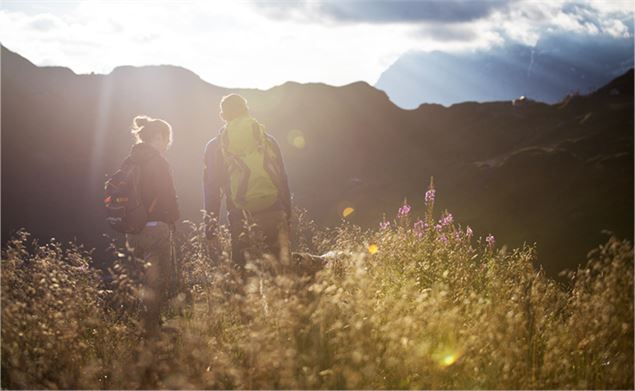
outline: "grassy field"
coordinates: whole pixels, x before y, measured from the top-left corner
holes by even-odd
[[[613,238],[590,254],[585,266],[566,275],[566,282],[556,282],[534,266],[535,256],[532,246],[515,249],[497,247],[494,236],[475,233],[467,227],[461,227],[449,213],[435,213],[433,192],[420,200],[428,206],[427,216],[412,217],[409,207],[402,206],[393,220],[379,222],[378,229],[366,231],[345,222],[336,229],[320,229],[302,215],[296,227],[296,250],[328,255],[316,274],[313,264],[304,264],[285,274],[274,273],[270,258],[252,260],[251,277],[243,287],[227,259],[209,260],[201,227],[193,225],[180,235],[179,252],[191,298],[179,294],[165,311],[165,324],[158,340],[143,340],[138,321],[138,281],[142,268],[122,252],[112,265],[113,283],[105,287],[101,274],[91,267],[91,254],[78,246],[35,242],[23,231],[2,251],[2,388],[128,389],[132,388],[363,389],[630,389],[634,388],[633,277],[633,244]],[[221,242],[228,248],[226,231]]]

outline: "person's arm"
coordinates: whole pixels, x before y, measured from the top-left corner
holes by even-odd
[[[207,239],[212,239],[216,234],[220,210],[221,198],[222,170],[222,162],[218,143],[219,139],[216,137],[209,142],[206,146],[204,154],[203,183],[204,207],[206,214],[205,218],[206,230],[206,235]]]
[[[279,168],[280,178],[280,186],[279,190],[280,194],[280,200],[289,220],[291,219],[291,199],[287,176],[285,167],[280,149],[278,144],[273,137],[269,136],[274,152],[276,156],[276,163]]]
[[[173,224],[179,219],[180,215],[177,201],[177,197],[170,166],[165,159],[157,157],[148,162],[144,174],[148,176],[149,180],[150,190],[149,194],[153,194],[153,197],[147,197],[150,201],[150,205],[146,205],[147,211],[150,216],[156,216],[157,219]]]
[[[176,191],[173,179],[171,170],[168,165],[168,174],[166,179],[166,183],[164,184],[168,202],[167,207],[168,219],[174,224],[179,220],[180,214],[177,199]]]

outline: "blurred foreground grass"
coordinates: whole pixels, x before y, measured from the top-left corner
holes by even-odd
[[[552,389],[575,388],[633,389],[633,249],[631,243],[613,238],[590,254],[589,263],[567,276],[568,283],[557,283],[534,266],[534,248],[496,249],[493,236],[477,240],[469,227],[461,228],[447,212],[433,220],[434,195],[426,198],[429,212],[418,221],[402,206],[395,221],[383,221],[378,230],[364,231],[345,222],[334,230],[319,229],[302,215],[297,228],[297,250],[327,254],[324,267],[315,275],[310,265],[299,265],[293,274],[268,273],[267,258],[252,261],[252,274],[242,294],[229,260],[212,261],[207,257],[201,228],[192,224],[189,231],[181,234],[180,255],[184,263],[186,282],[192,293],[191,303],[182,295],[175,298],[165,312],[166,322],[158,341],[143,341],[138,322],[137,281],[142,268],[121,252],[112,269],[113,283],[105,287],[99,272],[90,267],[90,253],[75,245],[63,246],[55,242],[39,244],[21,231],[2,253],[2,387],[29,389],[235,388],[260,389],[477,389]],[[228,247],[226,230],[221,241]]]

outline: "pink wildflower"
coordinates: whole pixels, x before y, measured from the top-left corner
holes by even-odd
[[[435,200],[435,193],[436,193],[435,189],[430,189],[426,192],[425,197],[425,201],[427,205]]]
[[[495,242],[495,238],[493,235],[489,234],[486,238],[486,242],[489,248],[492,249],[494,248]]]
[[[473,231],[470,226],[467,226],[466,231],[466,235],[468,239],[471,239],[473,235]]]
[[[418,238],[422,238],[426,229],[428,228],[428,226],[424,221],[420,220],[418,220],[418,221],[414,223],[414,231]]]
[[[405,203],[404,204],[403,206],[399,208],[398,215],[400,217],[404,217],[408,216],[411,210],[411,206]]]
[[[380,230],[385,230],[389,228],[390,226],[390,222],[386,221],[383,221],[379,223]]]
[[[450,213],[447,214],[447,215],[443,217],[440,221],[440,223],[442,226],[446,226],[452,224],[453,222],[453,215]]]

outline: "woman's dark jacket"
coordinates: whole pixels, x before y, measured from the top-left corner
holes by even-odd
[[[179,213],[176,193],[169,164],[161,154],[153,147],[145,143],[134,144],[131,150],[128,160],[133,163],[140,164],[141,170],[140,186],[142,199],[148,213],[148,221],[159,221],[171,224],[175,223],[179,218]]]

